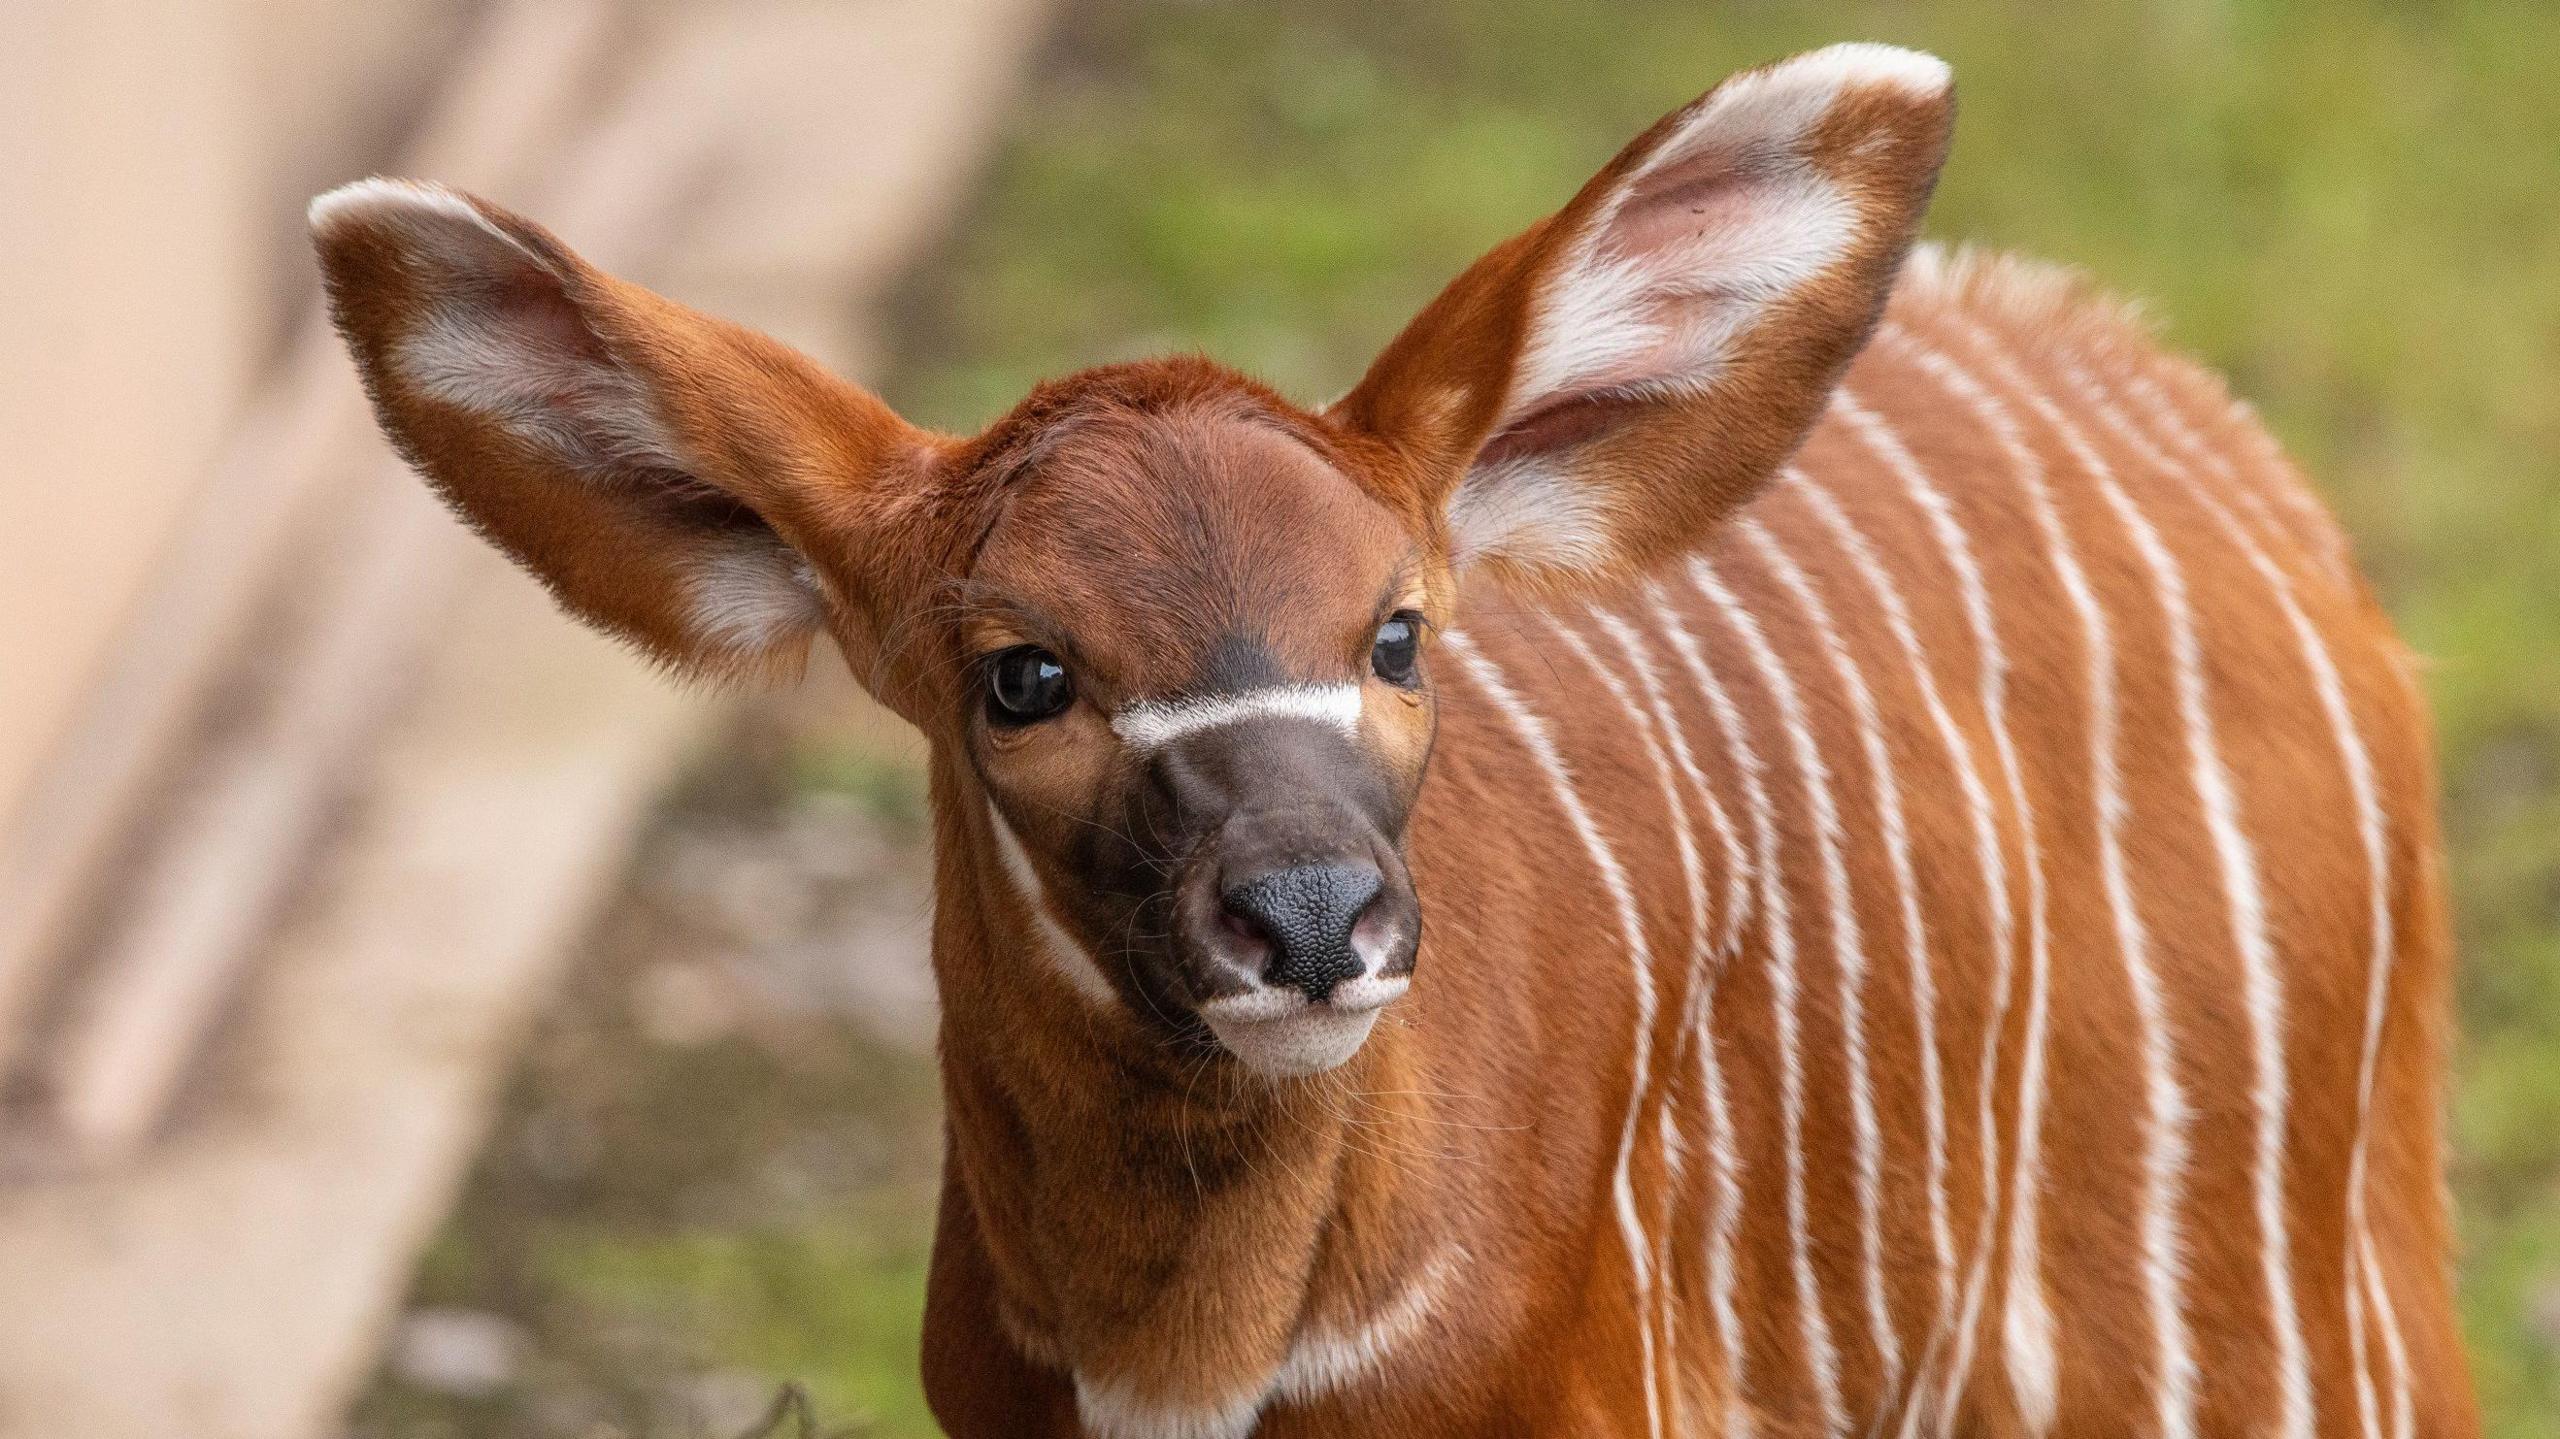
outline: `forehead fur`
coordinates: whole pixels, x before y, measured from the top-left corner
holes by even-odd
[[[1402,527],[1347,473],[1317,424],[1269,392],[1202,360],[1096,370],[1041,389],[1000,426],[982,463],[1000,494],[971,588],[1030,610],[1130,693],[1161,693],[1211,681],[1242,647],[1262,651],[1273,668],[1296,678],[1332,677],[1356,662],[1379,598],[1410,546]]]
[[[1094,422],[1188,415],[1252,420],[1276,427],[1318,447],[1328,443],[1324,429],[1284,397],[1236,371],[1201,356],[1180,356],[1094,367],[1071,375],[1040,382],[1024,399],[980,436],[968,464],[987,483],[1005,487],[1033,472],[1071,436]]]

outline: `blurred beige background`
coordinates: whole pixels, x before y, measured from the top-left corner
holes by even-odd
[[[1046,8],[1036,0],[366,0],[20,0],[0,11],[0,309],[13,323],[0,384],[0,1156],[0,1435],[300,1436],[329,1430],[376,1359],[394,1303],[481,1134],[515,1039],[628,854],[651,802],[726,708],[717,697],[675,690],[622,650],[557,621],[539,590],[467,538],[385,451],[320,310],[301,214],[314,192],[375,171],[429,175],[543,216],[603,263],[775,332],[857,375],[874,363],[876,306],[967,184]]]
[[[0,488],[0,532],[17,538],[0,573],[0,609],[11,615],[0,662],[0,812],[21,798],[47,747],[59,739],[118,622],[129,613],[288,320],[311,306],[306,271],[291,262],[291,219],[313,188],[379,158],[458,36],[461,8],[434,0],[378,0],[361,7],[301,0],[17,0],[0,18],[0,195],[0,299],[12,321],[13,341],[0,356],[0,428],[14,482]]]

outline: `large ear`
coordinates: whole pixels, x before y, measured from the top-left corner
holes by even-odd
[[[1833,47],[1735,76],[1637,138],[1555,215],[1495,249],[1454,282],[1394,340],[1355,389],[1327,411],[1335,423],[1383,448],[1397,494],[1426,523],[1445,518],[1453,556],[1547,585],[1630,571],[1688,548],[1777,469],[1816,418],[1840,372],[1870,332],[1915,231],[1949,144],[1953,106],[1948,67],[1927,54],[1864,44]]]
[[[385,432],[471,526],[542,580],[568,610],[689,674],[720,676],[790,671],[833,610],[852,644],[877,634],[885,599],[914,586],[893,564],[917,546],[896,534],[927,461],[931,442],[878,401],[777,342],[672,303],[596,270],[536,225],[470,196],[425,184],[369,179],[320,196],[309,212],[334,319],[354,356]]]

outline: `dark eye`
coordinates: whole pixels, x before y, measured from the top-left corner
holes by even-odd
[[[987,663],[989,717],[999,724],[1024,725],[1048,718],[1064,710],[1074,699],[1074,684],[1062,662],[1054,654],[1035,646],[1019,646],[999,652]]]
[[[1378,677],[1392,684],[1411,688],[1418,680],[1416,668],[1421,617],[1409,611],[1399,611],[1386,620],[1376,633],[1371,653],[1371,666]]]

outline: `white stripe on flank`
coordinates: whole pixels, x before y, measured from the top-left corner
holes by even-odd
[[[2017,1150],[2010,1166],[2010,1211],[1999,1336],[2021,1418],[2032,1435],[2051,1429],[2058,1396],[2051,1302],[2045,1296],[2043,1265],[2043,1143],[2045,1139],[2045,1034],[2053,959],[2045,923],[2040,865],[2030,865],[2028,883],[2038,889],[2028,956],[2028,1013],[2017,1072]],[[2115,659],[2103,614],[2054,509],[2043,471],[2005,410],[1990,403],[1968,374],[1923,350],[1946,371],[1945,380],[1977,409],[2031,498],[2047,552],[2089,642],[2089,687],[2092,693],[2092,764],[2099,797],[2099,831],[2115,846],[2124,808],[2115,752]],[[2139,926],[2132,914],[2132,887],[2129,880],[2121,890],[2109,885],[2109,900],[2122,933]],[[2029,813],[2024,789],[2011,789],[2021,820]],[[1971,1315],[1968,1311],[1963,1349],[1971,1353]],[[2117,871],[2122,871],[2122,853],[2116,849]]]
[[[1691,900],[1700,928],[1695,931],[1679,1043],[1712,1051],[1712,993],[1717,977],[1705,965],[1709,952],[1728,960],[1735,953],[1750,903],[1751,868],[1728,812],[1702,769],[1671,706],[1643,635],[1617,613],[1595,607],[1593,616],[1630,664],[1655,731],[1668,739],[1670,753],[1704,810],[1722,853],[1726,880],[1715,937],[1709,938],[1701,888],[1693,886]],[[1697,1059],[1708,1112],[1708,1156],[1718,1206],[1709,1219],[1707,1272],[1709,1299],[1727,1368],[1730,1407],[1722,1432],[1739,1437],[1752,1427],[1739,1399],[1745,1360],[1735,1301],[1733,1246],[1740,1205],[1739,1168],[1720,1066],[1712,1052],[1702,1052]],[[1671,1106],[1663,1110],[1666,1146],[1673,1135]],[[1611,691],[1632,711],[1635,702],[1612,680]],[[1687,843],[1687,821],[1668,791],[1665,795],[1678,817]]]
[[[2411,1439],[2414,1429],[2414,1396],[2410,1378],[2409,1360],[2388,1285],[2369,1226],[2359,1229],[2357,1255],[2383,1333],[2385,1358],[2392,1380],[2392,1439]],[[2356,1223],[2365,1224],[2362,1202],[2357,1203]]]
[[[1715,1197],[1707,1228],[1709,1301],[1716,1317],[1727,1367],[1727,1405],[1722,1432],[1731,1439],[1750,1439],[1757,1427],[1747,1400],[1746,1354],[1736,1300],[1735,1254],[1742,1208],[1741,1159],[1714,1029],[1715,986],[1711,983],[1702,995],[1692,1030],[1707,1110],[1709,1154],[1715,1159]],[[1765,791],[1758,786],[1758,759],[1747,751],[1736,707],[1665,604],[1658,583],[1650,583],[1645,595],[1658,629],[1674,642],[1715,714],[1730,762],[1754,795],[1755,813],[1765,817]],[[1727,852],[1737,882],[1751,875],[1720,804],[1711,808],[1728,843],[1736,846]],[[1721,954],[1732,957],[1743,900],[1734,895]],[[1639,672],[1658,695],[1659,686],[1649,661],[1639,661]]]
[[[2155,1401],[2160,1432],[2168,1439],[2192,1434],[2197,1379],[2181,1292],[2184,1266],[2178,1228],[2191,1119],[2172,1053],[2165,995],[2134,900],[2122,836],[2128,809],[2118,762],[2119,717],[2113,639],[2109,621],[2059,519],[2041,460],[2029,449],[2011,413],[1968,372],[1897,327],[1892,332],[1924,370],[1973,410],[2005,453],[2027,498],[2051,565],[2083,632],[2091,713],[2090,758],[2097,809],[2101,878],[2142,1030],[2143,1079],[2148,1108],[2141,1221],[2146,1295],[2159,1347]],[[2010,1372],[2031,1429],[2048,1429],[2057,1400],[2051,1312],[2038,1261],[2045,1042],[2049,956],[2041,940],[2032,950],[2026,1044],[2020,1079],[2021,1118],[2008,1238],[2011,1273],[2003,1331]]]
[[[2226,418],[2241,444],[2256,451],[2265,472],[2265,485],[2299,522],[2310,546],[2324,562],[2331,580],[2349,584],[2357,582],[2345,532],[2333,516],[2320,505],[2255,410],[2247,401],[2229,397],[2225,402]],[[2235,483],[2245,487],[2235,474]]]
[[[1356,736],[1362,712],[1362,691],[1357,684],[1276,686],[1174,701],[1140,700],[1124,705],[1111,716],[1111,727],[1129,746],[1142,752],[1157,749],[1189,734],[1258,717],[1300,718],[1329,725]]]
[[[1690,996],[1693,1001],[1713,943],[1704,863],[1680,795],[1671,755],[1664,743],[1666,733],[1679,748],[1682,764],[1693,784],[1704,785],[1677,729],[1667,714],[1641,706],[1625,682],[1582,635],[1558,615],[1543,616],[1550,630],[1597,676],[1612,699],[1627,712],[1656,771],[1667,810],[1692,921],[1692,942],[1689,957]],[[1635,636],[1613,616],[1594,614],[1623,652],[1633,652]]]
[[[1669,736],[1672,754],[1699,799],[1717,839],[1726,865],[1726,883],[1714,952],[1728,958],[1734,953],[1749,904],[1750,867],[1735,827],[1713,787],[1697,763],[1683,729],[1670,708],[1659,671],[1653,663],[1642,636],[1628,622],[1608,610],[1595,610],[1595,616],[1628,658],[1646,702],[1662,732]]]
[[[1836,1352],[1812,1262],[1803,1129],[1805,1109],[1800,1010],[1801,999],[1796,943],[1779,866],[1774,815],[1755,753],[1745,774],[1762,890],[1761,909],[1769,942],[1773,1013],[1781,1054],[1782,1143],[1785,1156],[1785,1203],[1800,1329],[1825,1435],[1839,1435],[1846,1427]],[[1689,571],[1693,584],[1713,602],[1750,651],[1763,679],[1774,690],[1785,683],[1775,657],[1757,626],[1703,560],[1691,560]],[[1672,621],[1667,632],[1694,670],[1704,672],[1703,660],[1684,628]],[[1721,715],[1734,734],[1741,735],[1738,715]]]
[[[1678,1333],[1678,1302],[1675,1245],[1677,1197],[1684,1192],[1686,1181],[1686,1145],[1679,1135],[1669,1079],[1676,1065],[1667,1061],[1664,1099],[1656,1112],[1657,1141],[1663,1153],[1665,1174],[1661,1220],[1657,1240],[1656,1271],[1660,1278],[1656,1288],[1656,1307],[1659,1318],[1661,1363],[1665,1371],[1661,1402],[1667,1434],[1677,1439],[1694,1432],[1686,1417],[1686,1389]]]
[[[2232,934],[2242,965],[2253,1074],[2252,1101],[2257,1129],[2251,1175],[2254,1208],[2262,1231],[2261,1261],[2277,1355],[2280,1439],[2308,1439],[2313,1424],[2308,1357],[2293,1290],[2285,1200],[2288,1075],[2284,1043],[2285,991],[2268,924],[2254,845],[2240,822],[2238,801],[2217,740],[2193,610],[2180,564],[2154,526],[2077,428],[1986,331],[1959,316],[1977,351],[2046,423],[2087,473],[2136,546],[2154,581],[2169,629],[2176,700],[2191,757],[2192,781],[2204,812],[2225,895]]]
[[[1912,673],[1962,792],[1985,885],[1986,916],[1994,926],[1995,943],[2004,950],[2014,939],[2009,917],[2005,861],[1991,800],[1969,748],[1935,681],[1905,599],[1870,544],[1829,491],[1799,469],[1789,468],[1781,482],[1802,496],[1869,587]],[[1935,978],[1926,931],[1919,913],[1916,882],[1906,848],[1897,854],[1897,883],[1901,891],[1906,949],[1911,971],[1916,1041],[1921,1055],[1932,1250],[1936,1265],[1936,1304],[1931,1349],[1950,1338],[1954,1327],[1955,1261],[1947,1192],[1949,1159],[1941,1061],[1937,1046]],[[1898,834],[1902,829],[1897,786],[1886,768],[1887,786],[1897,812],[1889,826]],[[1870,708],[1861,718],[1871,740],[1880,740],[1881,724]]]
[[[2006,710],[2007,655],[2001,643],[1987,583],[1971,541],[1948,500],[1896,433],[1843,389],[1835,407],[1852,432],[1886,465],[1921,513],[1953,574],[1978,656],[1980,701],[2012,813],[2018,825],[2026,879],[2031,987],[2039,996],[2049,961],[2046,888],[2035,817],[2026,797],[2023,773]],[[1984,854],[1986,881],[1993,896],[1994,956],[1992,1011],[1985,1030],[1978,1082],[1983,1188],[1974,1259],[1965,1282],[1951,1357],[1937,1405],[1937,1423],[1953,1424],[1971,1374],[1977,1326],[1988,1283],[2000,1209],[2000,1145],[1996,1110],[1999,1046],[2014,999],[2016,934],[2004,864],[1997,862],[1997,835],[1977,828],[1977,838],[1993,847]],[[1898,1432],[1909,1437],[1926,1419],[1916,1389]],[[2014,443],[2009,456],[2023,478],[2033,461]],[[2031,1141],[2022,1133],[2018,1146],[2023,1159]]]
[[[1925,1178],[1935,1272],[1936,1336],[1952,1328],[1955,1259],[1945,1186],[1948,1165],[1943,1083],[1935,1018],[1935,984],[1900,782],[1886,746],[1886,725],[1872,691],[1829,610],[1800,567],[1757,520],[1745,532],[1805,611],[1823,643],[1857,721],[1862,751],[1875,786],[1877,810],[1896,898],[1905,960],[1913,995],[1915,1043],[1919,1056],[1917,1083],[1924,1118]],[[1977,856],[1988,874],[2001,862],[1987,798],[1912,640],[1906,649],[1958,776],[1976,826]],[[1888,621],[1900,635],[1909,635],[1908,616],[1891,612],[1901,598],[1884,578],[1879,564],[1828,494],[1814,490],[1801,472],[1789,467],[1780,482],[1799,491],[1863,574],[1869,589],[1884,597]],[[1992,879],[1990,902],[2005,906],[2005,881]]]
[[[1651,716],[1638,707],[1626,685],[1602,660],[1580,633],[1558,616],[1547,615],[1548,628],[1599,678],[1607,692],[1629,715],[1656,770],[1670,821],[1691,919],[1691,945],[1683,1019],[1694,1008],[1710,943],[1706,885],[1702,861],[1678,789],[1672,764]],[[1657,1271],[1662,1277],[1656,1289],[1664,1360],[1676,1364],[1676,1297],[1672,1280],[1670,1218],[1685,1166],[1685,1154],[1676,1130],[1674,1109],[1667,1094],[1659,1112],[1659,1138],[1664,1151],[1667,1179],[1663,1221],[1658,1240]],[[1670,1433],[1686,1433],[1680,1412],[1680,1388],[1675,1367],[1665,1410]],[[1676,1057],[1666,1060],[1666,1074],[1676,1065]]]
[[[2256,1123],[2250,1181],[2276,1354],[2276,1433],[2283,1439],[2302,1439],[2313,1422],[2308,1360],[2291,1282],[2291,1238],[2284,1219],[2284,990],[2271,949],[2253,847],[2242,829],[2204,686],[2204,664],[2184,572],[2158,533],[2072,423],[1984,333],[1974,333],[1975,348],[2032,408],[2084,470],[2149,569],[2168,634],[2173,690],[2189,757],[2189,773],[2222,881],[2225,916],[2243,975],[2243,1000],[2250,1030],[2250,1101]]]
[[[2414,1431],[2414,1393],[2410,1375],[2410,1362],[2390,1292],[2389,1281],[2376,1248],[2363,1203],[2359,1198],[2352,1221],[2358,1226],[2357,1261],[2382,1331],[2385,1359],[2390,1377],[2392,1397],[2390,1432],[2394,1439],[2411,1439]],[[2357,1187],[2350,1192],[2361,1196],[2363,1173],[2356,1174]]]
[[[1118,997],[1107,977],[1085,947],[1058,922],[1049,906],[1044,885],[1018,837],[990,799],[986,810],[1004,868],[1016,895],[1030,915],[1045,958],[1079,995],[1098,1005],[1110,1006]]]
[[[2380,1408],[2372,1386],[2363,1287],[2376,1285],[2377,1318],[2384,1331],[2384,1358],[2391,1374],[2393,1439],[2409,1434],[2411,1402],[2405,1348],[2374,1258],[2365,1201],[2370,1112],[2391,971],[2394,961],[2386,820],[2369,749],[2355,721],[2335,659],[2298,601],[2292,581],[2193,467],[2166,455],[2122,415],[2078,367],[2065,366],[2064,375],[2114,432],[2163,472],[2177,478],[2203,506],[2221,535],[2247,558],[2279,603],[2300,649],[2338,746],[2367,869],[2370,940],[2354,1134],[2347,1183],[2348,1234],[2344,1288],[2363,1434],[2380,1439]],[[2189,427],[2150,377],[2137,375],[2126,389],[2143,403],[2152,422],[2253,506],[2261,534],[2282,532],[2227,463]]]
[[[1628,877],[1581,799],[1546,724],[1512,690],[1492,661],[1463,633],[1454,629],[1443,632],[1442,645],[1486,692],[1546,776],[1558,802],[1583,843],[1615,905],[1632,972],[1636,1016],[1631,1066],[1631,1090],[1612,1181],[1616,1215],[1635,1285],[1644,1388],[1651,1439],[1662,1439],[1661,1415],[1654,1331],[1650,1316],[1652,1279],[1649,1247],[1633,1193],[1631,1166],[1637,1120],[1648,1084],[1657,1003],[1649,948]]]
[[[1698,1014],[1695,1051],[1706,1105],[1708,1150],[1713,1160],[1713,1204],[1707,1221],[1709,1305],[1714,1315],[1726,1368],[1726,1407],[1720,1433],[1730,1439],[1752,1439],[1757,1427],[1746,1399],[1746,1358],[1737,1304],[1734,1256],[1742,1202],[1740,1166],[1734,1123],[1713,1027],[1715,994],[1711,985]]]
[[[2151,375],[2136,370],[2118,378],[2126,393],[2139,398],[2164,427],[2175,426],[2189,447],[2206,459],[2228,486],[2228,497],[2237,502],[2238,512],[2247,515],[2249,526],[2263,535],[2276,536],[2279,544],[2293,542],[2260,487],[2244,480],[2225,458],[2213,452],[2179,414],[2177,404]]]
[[[1844,856],[1847,840],[1829,773],[1794,678],[1772,667],[1773,687],[1803,777],[1814,817],[1827,898],[1853,1125],[1853,1161],[1860,1220],[1861,1276],[1870,1330],[1880,1369],[1879,1394],[1890,1395],[1900,1386],[1902,1363],[1884,1282],[1882,1139],[1876,1113],[1866,1034],[1867,965],[1865,943]],[[1869,728],[1875,705],[1813,584],[1756,519],[1746,515],[1732,523],[1802,611],[1822,641],[1857,714],[1880,795],[1892,784],[1878,729]],[[1884,826],[1898,881],[1909,877],[1908,843],[1897,791],[1885,808]],[[1778,664],[1774,648],[1762,655],[1762,641],[1745,641],[1770,667]]]

